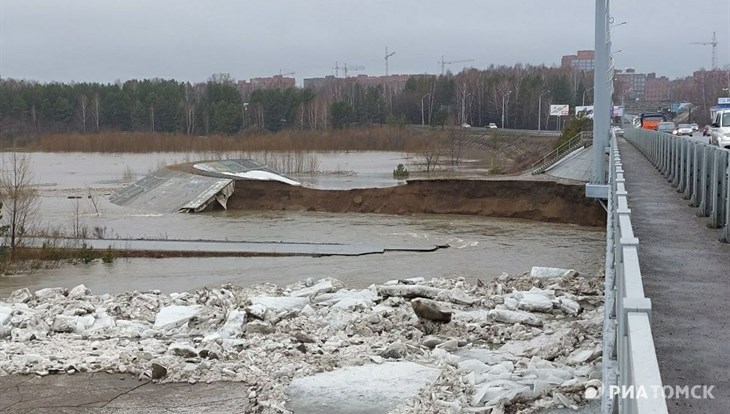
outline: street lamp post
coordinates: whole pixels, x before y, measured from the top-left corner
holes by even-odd
[[[512,93],[512,90],[511,90],[502,96],[502,116],[501,123],[502,129],[504,129],[505,117],[505,99],[508,95]]]
[[[431,94],[428,92],[422,97],[421,102],[421,108],[422,122],[422,126],[425,125],[424,110],[424,99]]]
[[[582,106],[585,106],[585,101],[586,93],[594,89],[594,87],[591,87],[590,89],[584,90],[582,100]]]
[[[466,123],[465,106],[465,102],[467,98],[471,96],[473,94],[467,94],[462,96],[461,112],[461,116],[462,124],[465,123]]]
[[[541,115],[542,109],[541,102],[542,96],[551,92],[552,91],[548,89],[548,90],[539,95],[538,112],[538,135],[540,134],[541,128]]]

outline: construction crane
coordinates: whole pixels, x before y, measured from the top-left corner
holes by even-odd
[[[352,71],[356,71],[363,70],[366,68],[363,66],[350,66],[348,67],[347,63],[344,63],[343,66],[344,77],[347,78],[348,76],[348,72]]]
[[[280,76],[282,77],[295,75],[295,72],[282,73],[282,70],[280,69],[279,77]]]
[[[444,57],[442,54],[441,60],[436,63],[439,63],[441,67],[441,75],[445,75],[445,69],[446,65],[448,65],[458,63],[472,62],[475,59],[467,59],[451,61],[445,61]]]
[[[385,52],[385,57],[384,55],[385,62],[385,76],[388,76],[389,74],[389,68],[388,64],[389,62],[389,58],[395,54],[397,52],[394,52],[388,53],[388,48],[386,45]]]
[[[712,41],[710,42],[692,42],[689,44],[698,45],[711,45],[712,47],[712,68],[713,70],[717,69],[717,59],[716,50],[718,43],[716,38],[716,34],[717,33],[713,32]]]

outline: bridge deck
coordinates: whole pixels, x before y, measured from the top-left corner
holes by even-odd
[[[667,404],[671,413],[730,413],[730,292],[730,244],[719,243],[719,230],[706,229],[706,219],[696,217],[695,211],[637,149],[623,139],[619,139],[635,234],[640,240],[639,253],[646,295],[653,301],[652,328],[663,384],[673,386],[714,385],[712,392],[714,399],[668,399]]]

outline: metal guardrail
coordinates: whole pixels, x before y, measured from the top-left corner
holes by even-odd
[[[698,141],[659,132],[635,128],[629,128],[625,130],[626,139],[648,158],[686,200],[690,200],[690,206],[697,208],[697,217],[708,217],[707,228],[721,229],[719,240],[726,243],[730,242],[730,151]]]
[[[645,297],[638,254],[639,240],[634,236],[622,163],[615,136],[612,136],[609,163],[609,173],[610,195],[608,201],[606,291],[604,339],[604,387],[602,397],[602,409],[603,413],[664,414],[668,412],[663,392],[663,387],[651,330],[651,300]]]
[[[578,148],[582,146],[588,146],[589,139],[593,138],[591,132],[584,131],[577,134],[569,140],[550,152],[534,163],[530,167],[532,175],[540,174]]]

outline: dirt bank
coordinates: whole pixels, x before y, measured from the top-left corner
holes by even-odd
[[[429,213],[434,214],[462,214],[525,219],[592,226],[605,226],[605,211],[597,201],[585,198],[584,185],[566,184],[542,181],[471,180],[442,179],[438,180],[413,180],[399,187],[343,190],[323,190],[291,186],[279,182],[238,180],[235,184],[235,191],[228,201],[228,209],[255,210],[278,210],[399,214]]]

